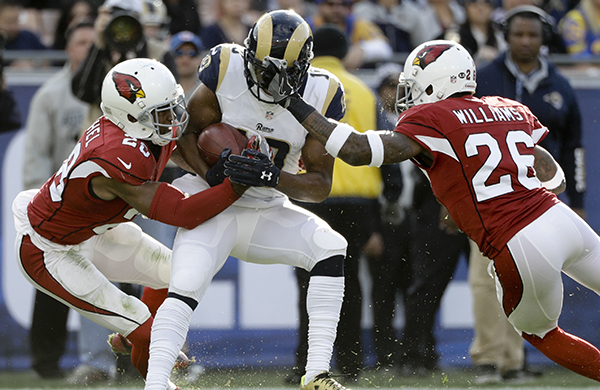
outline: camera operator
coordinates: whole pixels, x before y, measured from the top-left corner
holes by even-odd
[[[96,40],[92,46],[86,58],[73,76],[72,87],[74,95],[83,101],[91,104],[88,120],[83,125],[82,132],[101,114],[99,105],[102,81],[110,68],[116,64],[127,59],[139,57],[152,58],[160,61],[167,66],[177,78],[175,64],[172,54],[164,44],[152,38],[145,36],[140,20],[142,9],[142,0],[106,0],[99,10],[98,16],[95,22]]]

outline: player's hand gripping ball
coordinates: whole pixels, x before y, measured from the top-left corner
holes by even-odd
[[[231,154],[241,154],[242,150],[246,148],[248,140],[244,134],[234,127],[225,123],[216,123],[206,127],[200,134],[197,141],[197,146],[201,156],[208,165],[212,167],[217,163],[221,154],[225,148],[231,148]]]

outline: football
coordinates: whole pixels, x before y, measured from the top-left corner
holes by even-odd
[[[197,145],[200,153],[205,162],[210,166],[216,164],[223,149],[227,147],[231,148],[233,154],[239,154],[247,147],[248,139],[243,133],[236,128],[226,123],[216,123],[206,127],[200,134],[198,138]]]

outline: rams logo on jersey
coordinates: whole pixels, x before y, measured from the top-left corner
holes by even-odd
[[[440,57],[442,53],[454,46],[447,44],[439,44],[425,47],[417,53],[416,57],[413,61],[413,65],[419,66],[421,69],[425,69],[428,65],[436,61]]]
[[[115,71],[113,74],[112,78],[119,95],[123,97],[133,104],[137,98],[145,98],[145,93],[142,88],[140,81],[135,77],[131,75],[117,72]]]

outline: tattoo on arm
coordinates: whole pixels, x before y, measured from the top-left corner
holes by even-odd
[[[418,154],[426,151],[419,143],[402,134],[390,131],[381,131],[381,137],[385,148],[384,164],[390,164],[402,161],[410,158]],[[347,163],[354,166],[367,165],[371,163],[371,149],[366,135],[352,133],[337,156]],[[320,115],[312,112],[302,124],[316,140],[325,145],[330,135],[337,126]]]
[[[557,171],[556,164],[554,159],[549,152],[542,148],[536,145],[535,150],[535,160],[534,167],[537,176],[540,181],[544,182],[549,180],[553,178]]]

